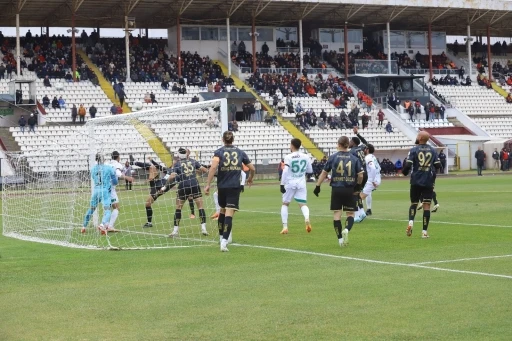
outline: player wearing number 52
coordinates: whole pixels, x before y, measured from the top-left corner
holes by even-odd
[[[407,236],[411,236],[415,216],[420,198],[422,198],[423,214],[423,225],[422,238],[429,238],[427,231],[430,218],[430,204],[432,199],[435,180],[436,169],[440,168],[441,164],[435,149],[427,144],[431,136],[426,132],[422,131],[417,135],[416,146],[410,150],[402,172],[405,176],[412,170],[410,185],[410,195],[411,205],[409,211],[409,223],[406,232]]]
[[[207,182],[205,189],[205,194],[209,195],[210,189],[210,185],[217,171],[218,202],[221,209],[218,219],[218,224],[220,239],[220,250],[224,252],[228,251],[227,247],[232,228],[232,222],[235,211],[239,210],[240,184],[241,173],[244,163],[249,169],[249,176],[246,183],[251,186],[255,172],[255,168],[248,157],[245,152],[233,145],[234,139],[233,132],[227,131],[223,133],[223,139],[224,146],[215,151],[211,166],[209,172]]]
[[[357,209],[357,199],[354,195],[355,185],[362,185],[364,174],[364,169],[360,159],[348,151],[349,145],[349,137],[343,136],[338,139],[338,152],[330,156],[322,172],[319,177],[314,193],[317,197],[320,192],[320,187],[327,176],[332,171],[330,187],[332,187],[331,198],[331,208],[334,218],[334,227],[340,247],[342,247],[348,244],[348,235],[354,223],[354,213]],[[342,230],[341,215],[344,210],[347,216],[345,229]]]

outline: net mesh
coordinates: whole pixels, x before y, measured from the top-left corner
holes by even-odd
[[[38,128],[40,142],[34,145],[33,140],[21,141],[22,152],[8,154],[6,163],[11,170],[10,175],[2,177],[3,235],[22,239],[73,247],[100,249],[130,249],[184,247],[207,245],[217,241],[216,222],[209,217],[215,212],[213,197],[204,195],[193,203],[193,210],[188,200],[184,199],[178,237],[168,237],[173,230],[178,185],[159,197],[152,205],[152,227],[142,227],[148,222],[146,204],[150,196],[149,176],[152,171],[146,167],[131,166],[131,170],[125,164],[131,154],[135,161],[150,164],[155,163],[159,179],[164,179],[166,169],[172,166],[175,152],[180,148],[189,149],[191,158],[207,167],[215,150],[221,143],[221,132],[220,121],[227,116],[225,100],[214,100],[173,107],[95,119],[82,126],[47,126]],[[132,183],[120,179],[116,189],[120,207],[117,220],[113,226],[118,232],[103,234],[97,229],[98,218],[92,219],[83,234],[84,217],[90,206],[91,194],[91,167],[96,164],[95,158],[97,154],[103,155],[106,164],[110,163],[113,150],[119,152],[124,172],[136,180]],[[200,211],[201,203],[206,214],[205,227],[209,235],[202,235]],[[198,173],[197,178],[202,191],[207,175]],[[103,203],[96,208],[95,218],[103,216]]]

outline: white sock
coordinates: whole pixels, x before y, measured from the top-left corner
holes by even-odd
[[[179,229],[179,226],[174,226],[173,234],[174,233],[178,233]]]
[[[301,210],[303,214],[306,221],[309,221],[309,210],[308,206],[304,206],[306,205],[302,206],[301,205]]]
[[[359,219],[360,215],[360,211],[358,210],[359,211],[355,211],[354,214],[354,219]]]
[[[231,231],[227,241],[229,242],[227,243],[232,243],[232,231]]]
[[[358,212],[361,216],[361,214],[365,214],[364,208],[358,208]]]
[[[206,230],[206,223],[201,223],[201,228],[202,230]]]
[[[220,212],[220,207],[218,201],[218,192],[214,192],[213,196],[217,214],[221,213]]]
[[[288,206],[284,205],[282,205],[281,209],[281,213],[283,228],[287,228],[288,214]]]
[[[109,225],[109,228],[114,228],[114,225],[116,221],[119,214],[119,210],[118,209],[114,209],[111,214]]]
[[[366,201],[367,209],[371,209],[372,205],[372,196],[371,194],[366,197]]]

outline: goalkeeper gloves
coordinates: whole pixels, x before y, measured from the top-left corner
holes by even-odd
[[[240,187],[240,192],[243,193],[244,191],[244,187],[246,186],[242,185]]]
[[[280,185],[280,190],[282,194],[286,193],[286,190],[284,185]]]
[[[315,195],[315,196],[319,197],[318,196],[321,191],[320,186],[317,185],[314,190],[313,192]]]

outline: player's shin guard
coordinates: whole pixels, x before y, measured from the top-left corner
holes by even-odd
[[[189,202],[190,212],[191,215],[195,215],[194,201],[191,199],[189,199],[188,202]]]
[[[232,217],[227,216],[226,218],[225,216],[224,226],[223,239],[224,239],[228,240],[232,229]]]
[[[342,225],[340,220],[334,220],[333,223],[334,229],[337,235],[338,239],[342,238]]]
[[[366,197],[366,201],[367,209],[370,210],[371,210],[372,204],[372,195],[370,194]]]
[[[346,222],[346,226],[345,226],[349,232],[352,228],[354,223],[354,217],[347,217]]]
[[[147,222],[151,223],[152,221],[153,211],[151,205],[150,207],[146,207],[147,221]]]
[[[411,204],[409,211],[409,221],[414,221],[416,213],[417,207],[418,204]]]
[[[181,218],[181,209],[176,209],[174,217],[174,225],[175,227],[179,226],[179,225]]]
[[[288,206],[284,205],[282,205],[281,210],[281,216],[282,220],[283,228],[285,228],[287,227],[288,215]]]
[[[94,209],[90,208],[89,209],[86,214],[84,218],[84,222],[83,227],[87,227],[94,212]]]
[[[224,231],[225,215],[226,214],[220,213],[218,218],[218,222],[219,236],[223,236]]]
[[[430,217],[430,210],[424,210],[423,215],[423,230],[426,231],[427,231],[429,223]]]
[[[304,205],[302,207],[301,205],[301,210],[306,221],[309,221],[309,216],[310,214],[308,206]]]
[[[205,224],[206,222],[206,214],[204,209],[199,209],[200,222],[201,224]]]
[[[114,228],[114,225],[116,221],[119,214],[119,210],[118,209],[114,209],[111,214],[111,215],[109,223],[109,228]]]

